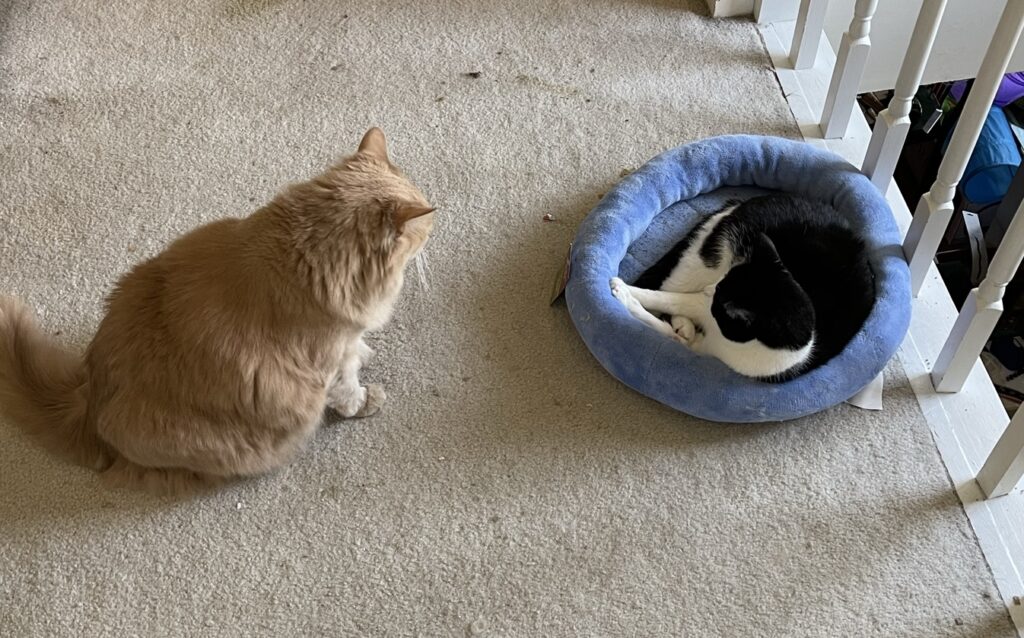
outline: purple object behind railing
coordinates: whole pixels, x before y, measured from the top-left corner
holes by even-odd
[[[994,101],[994,105],[1001,107],[1005,106],[1024,96],[1024,72],[1013,72],[1005,75],[998,90]],[[964,92],[967,82],[966,80],[962,80],[955,83],[952,87],[950,93],[953,98],[959,102]]]

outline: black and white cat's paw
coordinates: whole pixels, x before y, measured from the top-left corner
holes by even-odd
[[[628,289],[628,285],[619,277],[612,277],[609,282],[610,289],[613,296],[625,305],[631,297]]]
[[[686,317],[678,315],[671,318],[671,324],[678,340],[685,345],[692,347],[701,335],[693,321]]]
[[[690,318],[678,314],[672,317],[672,328],[676,334],[676,340],[692,350],[699,351],[705,335]]]
[[[639,303],[633,296],[627,284],[621,278],[615,277],[609,281],[610,288],[613,296],[623,304],[629,311],[635,315],[637,311],[642,309]]]

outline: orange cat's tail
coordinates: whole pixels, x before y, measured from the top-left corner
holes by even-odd
[[[84,368],[80,359],[62,349],[39,329],[29,309],[17,299],[0,296],[0,411],[47,449],[79,464],[101,469],[109,465],[110,459],[106,446],[89,426],[86,419],[88,386]]]

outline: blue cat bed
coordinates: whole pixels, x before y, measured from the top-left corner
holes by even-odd
[[[887,203],[867,178],[844,159],[802,142],[759,136],[723,136],[696,142],[664,152],[621,181],[584,220],[573,244],[566,300],[574,324],[593,355],[616,378],[637,391],[678,410],[703,419],[724,422],[760,422],[789,420],[813,413],[850,399],[881,372],[900,344],[909,325],[911,300],[909,270],[901,250],[901,237]],[[768,188],[826,201],[849,217],[852,225],[866,239],[876,279],[876,303],[862,328],[840,355],[813,371],[782,384],[767,383],[737,374],[715,358],[699,356],[633,318],[622,304],[611,295],[608,280],[617,275],[630,283],[658,260],[703,217],[720,209],[728,198],[745,199]]]

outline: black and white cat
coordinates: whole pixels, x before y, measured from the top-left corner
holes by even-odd
[[[840,213],[827,204],[785,194],[758,196],[741,203],[731,201],[725,209],[705,219],[630,287],[617,277],[610,281],[612,293],[639,320],[699,353],[716,357],[741,374],[773,381],[790,379],[819,366],[838,354],[858,331],[873,308],[875,284],[863,241],[856,235]],[[669,316],[670,324],[651,313]]]

